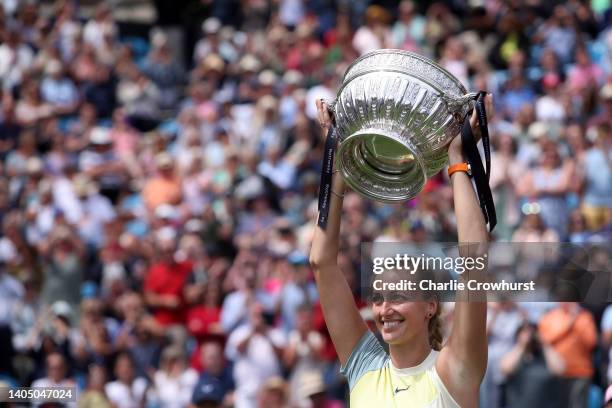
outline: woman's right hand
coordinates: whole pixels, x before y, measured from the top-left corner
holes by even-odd
[[[317,99],[316,103],[317,109],[317,117],[319,124],[326,134],[329,129],[332,125],[332,120],[330,112],[327,103],[322,99]]]

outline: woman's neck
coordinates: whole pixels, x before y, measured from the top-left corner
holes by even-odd
[[[419,341],[413,342],[409,342],[404,344],[390,345],[390,356],[394,367],[399,369],[417,366],[425,360],[432,350],[427,340],[423,341]]]

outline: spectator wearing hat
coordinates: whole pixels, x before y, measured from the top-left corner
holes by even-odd
[[[257,408],[287,408],[289,401],[289,394],[287,384],[281,377],[272,377],[265,382],[258,394],[257,401]]]
[[[304,371],[298,378],[299,387],[294,391],[298,394],[300,402],[298,404],[299,407],[319,408],[342,408],[345,406],[342,402],[329,397],[326,392],[326,385],[323,377],[319,371]]]
[[[226,64],[219,54],[212,53],[207,55],[199,61],[198,65],[196,65],[190,74],[191,82],[196,84],[199,82],[204,81],[217,87],[222,86],[224,77],[226,70]]]
[[[41,94],[44,101],[51,104],[56,114],[65,115],[71,114],[76,111],[79,101],[79,95],[78,90],[72,80],[65,76],[63,67],[61,62],[57,60],[51,60],[45,68],[45,76],[41,83]]]
[[[261,154],[265,154],[270,146],[280,146],[282,131],[279,120],[278,109],[278,102],[277,98],[269,94],[265,94],[258,101],[255,107],[255,115],[253,119],[252,130],[256,136],[250,143],[251,147]]]
[[[523,137],[519,136],[520,145],[517,152],[516,158],[520,166],[526,169],[535,167],[540,159],[543,150],[553,143],[553,130],[550,126],[543,122],[529,120],[530,123],[526,129],[526,133]]]
[[[116,213],[111,201],[106,197],[100,194],[97,183],[93,181],[83,174],[79,174],[72,182],[72,190],[78,201],[75,202],[69,201],[67,206],[61,208],[74,222],[80,236],[87,243],[96,247],[101,247],[104,243],[104,236],[100,234],[105,224],[115,219]],[[69,212],[74,210],[74,214]]]
[[[113,140],[109,129],[100,127],[94,127],[89,133],[89,140],[90,144],[89,148],[80,155],[79,166],[81,171],[90,178],[98,183],[101,194],[109,198],[112,203],[116,204],[119,193],[125,181],[127,175],[125,166],[122,161],[118,158],[113,147]]]
[[[199,39],[195,46],[193,57],[195,65],[198,65],[207,55],[214,54],[218,54],[220,42],[219,36],[219,32],[222,26],[220,20],[215,17],[210,17],[203,22],[201,28],[203,35],[203,37]]]
[[[352,44],[357,51],[361,55],[373,50],[390,47],[392,43],[392,39],[391,32],[388,25],[390,20],[390,16],[387,10],[381,6],[373,5],[367,8],[365,15],[365,25],[361,26],[355,33]]]
[[[144,186],[142,191],[142,195],[145,205],[151,213],[159,206],[163,204],[175,205],[179,203],[182,197],[182,186],[180,176],[176,174],[172,156],[165,152],[161,152],[155,158],[155,163],[157,168],[158,174],[147,181]]]

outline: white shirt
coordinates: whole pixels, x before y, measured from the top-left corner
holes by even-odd
[[[143,378],[137,378],[132,382],[131,387],[119,381],[114,381],[106,384],[105,391],[108,398],[118,408],[140,408],[141,404],[140,403],[144,397],[147,386],[147,381]]]
[[[392,38],[390,30],[385,29],[384,38],[384,42],[374,33],[372,29],[366,26],[361,26],[356,32],[353,38],[352,44],[355,49],[362,55],[368,52],[383,48],[388,44],[392,44]]]
[[[291,187],[295,177],[295,167],[282,158],[276,164],[266,161],[260,163],[257,168],[259,174],[268,178],[279,188],[285,190]]]
[[[178,377],[174,378],[169,377],[166,373],[160,370],[155,373],[154,378],[155,390],[154,388],[154,398],[159,405],[168,408],[180,408],[187,407],[190,403],[194,388],[198,380],[198,373],[194,370],[189,368]]]
[[[565,109],[562,103],[557,99],[553,97],[545,95],[539,98],[536,103],[535,109],[536,117],[538,121],[542,121],[549,122],[547,121],[559,122],[563,121],[565,117]]]
[[[55,204],[63,213],[69,223],[75,224],[83,217],[83,209],[80,201],[74,191],[72,183],[67,177],[61,177],[53,180],[53,189],[52,187],[53,200]]]
[[[69,379],[65,379],[57,383],[51,379],[46,377],[33,381],[31,385],[32,388],[55,388],[72,387],[72,392],[75,393],[77,392],[76,384],[73,380]],[[78,407],[76,402],[65,403],[65,407],[73,408]],[[43,404],[40,402],[38,403],[33,403],[32,406],[37,407],[41,406]],[[78,393],[75,400],[78,400]]]
[[[266,336],[256,333],[250,340],[244,353],[239,353],[236,346],[250,336],[253,330],[250,325],[244,325],[239,327],[230,334],[226,349],[227,358],[235,362],[233,373],[235,382],[237,386],[235,393],[236,403],[236,408],[254,408],[256,404],[256,396],[261,387],[269,378],[281,375],[280,363],[273,346],[282,347],[286,344],[284,333],[278,329],[270,329]]]
[[[83,33],[83,39],[88,43],[96,47],[97,48],[102,47],[104,40],[104,35],[109,35],[114,38],[117,30],[114,24],[106,21],[101,22],[96,20],[89,20],[85,25]]]
[[[5,90],[21,82],[22,73],[32,65],[34,60],[34,54],[30,48],[23,44],[18,45],[16,49],[14,49],[3,43],[0,47],[0,80]]]
[[[24,297],[24,289],[21,283],[16,279],[8,274],[4,271],[0,271],[0,326],[9,325],[11,321],[12,312],[15,304]]]

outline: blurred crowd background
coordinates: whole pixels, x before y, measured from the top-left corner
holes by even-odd
[[[610,242],[612,226],[612,36],[609,1],[479,0],[416,1],[316,0],[85,1],[1,0],[0,11],[0,379],[5,384],[25,386],[77,385],[81,407],[184,407],[188,406],[285,407],[346,407],[347,389],[325,328],[308,260],[322,154],[322,139],[315,118],[315,99],[333,99],[344,70],[359,55],[378,48],[401,48],[432,57],[471,89],[493,92],[497,111],[490,119],[493,149],[491,182],[500,220],[493,239],[511,242]],[[489,317],[489,368],[482,389],[482,407],[601,407],[612,373],[608,366],[612,340],[612,308],[606,305],[553,304],[534,319],[519,302],[491,303]],[[361,307],[368,309],[358,292],[360,243],[378,240],[457,242],[452,197],[447,177],[441,171],[415,200],[394,206],[367,201],[350,192],[345,198],[340,263]],[[139,10],[153,10],[153,17],[138,21]],[[452,317],[452,304],[444,312]]]

